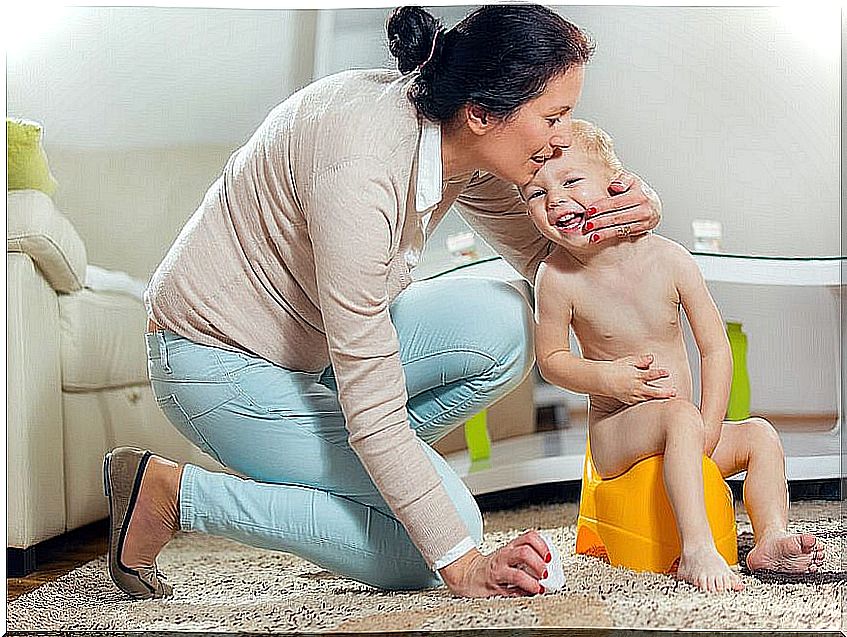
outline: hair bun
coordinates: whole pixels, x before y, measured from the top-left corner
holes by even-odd
[[[406,74],[416,69],[428,60],[432,51],[434,40],[441,27],[441,22],[424,9],[416,6],[405,6],[396,8],[390,13],[386,21],[386,27],[389,51],[398,61],[398,67],[401,73]]]

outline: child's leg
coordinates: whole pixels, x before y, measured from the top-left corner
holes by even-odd
[[[812,534],[792,534],[787,531],[788,513],[788,493],[784,465],[784,454],[778,434],[769,422],[760,418],[751,418],[743,421],[723,423],[720,439],[712,457],[725,478],[746,469],[747,474],[744,484],[744,502],[754,530],[756,544],[746,559],[750,570],[770,570],[784,572],[815,572],[821,567],[824,557],[824,544]]]
[[[702,463],[704,443],[704,426],[698,409],[690,402],[680,399],[647,401],[624,409],[605,418],[592,419],[590,426],[591,449],[594,463],[601,476],[610,477],[621,474],[639,460],[655,454],[664,454],[664,478],[666,489],[676,520],[682,547],[678,576],[704,590],[715,591],[741,588],[740,579],[730,569],[715,547],[705,508]]]

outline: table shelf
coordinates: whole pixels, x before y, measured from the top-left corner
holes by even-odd
[[[493,443],[490,459],[472,464],[466,451],[448,455],[447,460],[464,480],[473,494],[478,495],[523,486],[581,479],[586,435],[584,427],[573,427],[551,432],[543,432]],[[842,271],[847,261],[841,257],[781,257],[749,256],[707,253],[692,253],[706,280],[712,282],[754,285],[828,287],[838,293],[844,290]],[[841,370],[837,370],[838,402],[838,419],[832,430],[807,432],[798,431],[780,432],[786,458],[786,470],[789,481],[834,479],[842,477],[841,460]],[[434,276],[465,276],[500,279],[511,282],[524,281],[518,272],[500,257],[491,257],[472,263],[455,266]],[[537,406],[554,406],[565,397],[562,389],[542,384],[533,389]]]

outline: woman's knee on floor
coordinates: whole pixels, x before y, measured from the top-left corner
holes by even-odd
[[[480,318],[478,324],[481,331],[480,339],[487,352],[495,358],[498,364],[491,370],[494,378],[507,391],[517,386],[528,374],[534,362],[533,321],[532,310],[523,294],[515,287],[502,280],[478,280],[477,284],[467,290],[468,294],[463,299],[462,311],[466,311]]]

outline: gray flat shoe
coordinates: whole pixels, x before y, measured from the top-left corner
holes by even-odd
[[[140,488],[143,475],[152,452],[130,447],[119,447],[106,454],[104,461],[104,491],[109,501],[110,521],[108,567],[110,577],[120,589],[135,599],[146,599],[168,597],[172,595],[172,587],[163,581],[164,575],[158,571],[156,566],[135,569],[124,566],[120,561],[120,557],[127,530]]]

